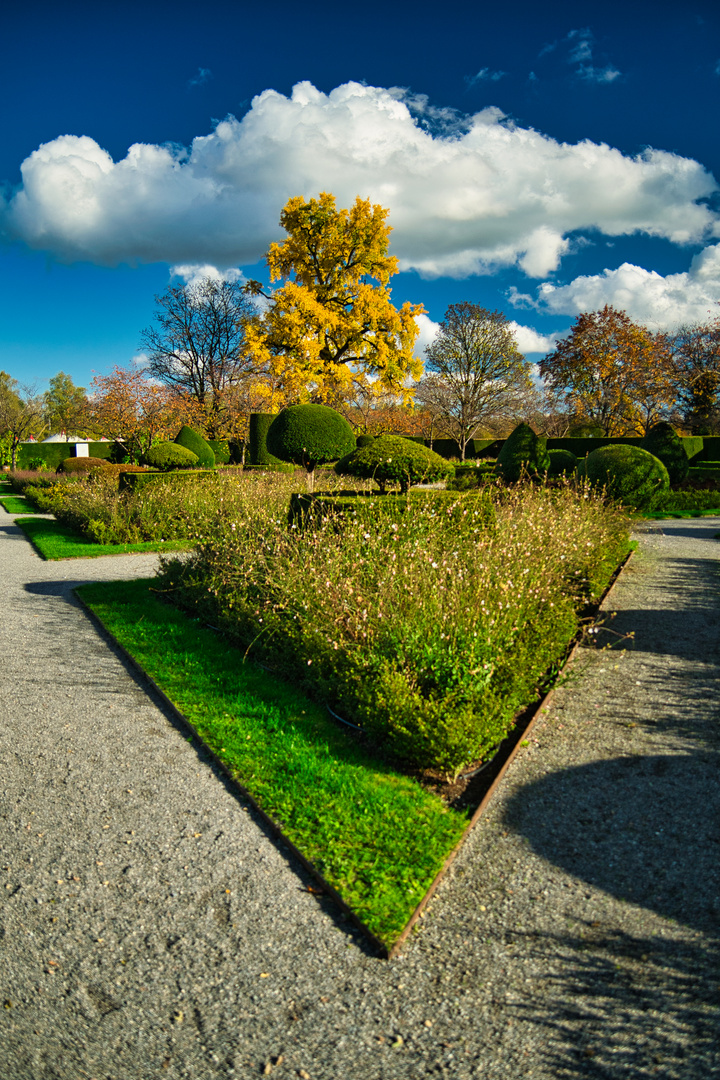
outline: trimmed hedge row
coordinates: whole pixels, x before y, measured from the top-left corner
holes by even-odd
[[[76,457],[76,443],[61,443],[24,442],[19,444],[17,454],[17,469],[28,469],[30,461],[42,459],[47,470],[56,470],[62,461],[70,457]],[[111,459],[116,444],[112,442],[88,442],[88,456],[107,460]]]
[[[375,521],[386,517],[389,524],[398,520],[407,510],[410,505],[420,502],[432,506],[437,513],[443,515],[443,520],[452,518],[454,524],[471,523],[474,527],[491,528],[496,524],[495,507],[487,494],[479,491],[461,492],[442,490],[412,490],[407,493],[345,490],[332,492],[304,492],[291,495],[287,523],[298,528],[315,527],[328,517],[352,514],[359,516],[368,515]]]
[[[182,482],[216,475],[213,469],[182,469],[169,472],[165,471],[153,471],[135,472],[123,471],[118,474],[118,486],[120,491],[126,490],[135,492],[147,485],[159,480],[173,482]]]

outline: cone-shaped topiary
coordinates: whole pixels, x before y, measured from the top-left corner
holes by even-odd
[[[524,476],[532,477],[547,472],[550,462],[545,439],[540,439],[528,424],[520,423],[505,441],[498,456],[498,465],[502,478],[507,482],[517,482]]]
[[[668,473],[664,464],[647,451],[637,446],[624,444],[616,444],[598,448],[579,463],[576,472],[579,477],[585,477],[594,486],[604,486],[609,497],[636,509],[650,508],[656,497],[668,491],[670,486]]]
[[[173,442],[178,445],[184,447],[197,455],[199,466],[203,468],[213,468],[215,465],[215,455],[210,445],[202,436],[192,429],[187,426],[183,426]]]
[[[660,422],[651,427],[639,445],[664,463],[668,472],[671,485],[680,485],[687,477],[689,469],[689,460],[684,445],[670,423]]]
[[[313,488],[313,474],[317,465],[336,460],[355,448],[355,436],[349,423],[338,413],[327,406],[316,404],[303,404],[285,408],[274,419],[267,432],[267,447],[269,452],[282,460],[303,466],[307,474],[309,490]]]
[[[335,470],[338,474],[374,480],[384,493],[387,483],[398,483],[402,492],[406,492],[411,484],[445,480],[454,474],[453,466],[440,456],[419,443],[394,435],[381,435],[374,439],[371,444],[358,448],[336,463]]]
[[[570,451],[562,449],[549,450],[549,460],[548,475],[550,477],[573,473],[577,467],[578,461],[577,457]]]
[[[162,471],[170,471],[175,469],[190,468],[200,465],[198,455],[184,446],[174,442],[165,441],[157,444],[149,449],[144,456],[144,462],[152,468]]]

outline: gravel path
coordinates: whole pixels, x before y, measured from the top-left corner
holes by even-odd
[[[214,1080],[221,1077],[333,1080],[589,1078],[704,1078],[720,1075],[718,841],[718,519],[666,522],[642,535],[640,549],[612,595],[612,651],[582,650],[569,679],[523,749],[402,955],[391,963],[373,957],[332,908],[306,891],[307,879],[163,713],[74,602],[70,590],[78,582],[153,574],[154,555],[44,563],[0,510],[2,703],[1,734],[0,1076],[5,1080]]]

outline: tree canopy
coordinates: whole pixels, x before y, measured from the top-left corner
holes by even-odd
[[[349,386],[358,371],[376,377],[385,388],[404,392],[408,376],[418,377],[422,366],[413,351],[418,332],[415,316],[424,312],[423,306],[404,303],[399,310],[392,304],[389,280],[397,271],[397,260],[388,254],[390,227],[386,222],[389,211],[358,197],[352,209],[336,209],[334,196],[324,192],[316,199],[291,198],[281,213],[280,223],[289,236],[282,244],[273,243],[266,256],[272,282],[282,281],[281,285],[267,294],[260,283],[252,280],[246,287],[250,294],[264,296],[269,304],[258,322],[247,327],[247,335],[256,361],[267,366],[282,383],[287,400],[325,400],[345,385]]]
[[[49,388],[43,396],[44,419],[50,431],[68,434],[85,434],[89,419],[87,398],[84,387],[77,387],[70,376],[61,371],[50,379]]]
[[[607,437],[632,432],[643,433],[659,420],[673,403],[674,393],[665,338],[632,321],[625,312],[606,305],[602,310],[579,315],[568,336],[557,343],[555,350],[540,360],[539,370],[550,392],[560,394],[577,421],[598,426]]]
[[[257,316],[256,310],[240,283],[206,278],[193,285],[171,287],[156,298],[155,324],[141,332],[141,347],[148,353],[150,374],[166,385],[195,399],[204,412],[204,427],[211,438],[225,434],[225,416],[230,391],[253,375],[254,365],[246,338],[246,328]]]
[[[474,303],[464,302],[448,306],[436,338],[425,350],[427,375],[418,388],[417,399],[440,419],[447,434],[456,439],[464,460],[466,446],[484,422],[510,410],[515,399],[530,388],[529,365],[518,349],[513,331],[501,311],[491,311]]]
[[[17,451],[20,442],[42,435],[46,429],[43,417],[42,398],[27,387],[20,387],[17,381],[4,371],[0,371],[0,432],[9,455],[11,467],[16,469]]]

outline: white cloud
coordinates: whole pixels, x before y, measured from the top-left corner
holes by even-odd
[[[509,327],[513,330],[519,351],[525,355],[539,353],[545,354],[553,348],[557,339],[557,335],[544,335],[532,328],[510,320]]]
[[[240,270],[234,267],[220,269],[210,264],[177,264],[170,267],[170,277],[178,277],[183,279],[188,287],[192,287],[207,279],[219,282],[226,281],[230,282],[245,281],[244,276]]]
[[[506,73],[502,71],[492,71],[486,67],[481,69],[473,76],[466,77],[466,83],[471,87],[485,81],[498,81],[504,77]]]
[[[599,310],[606,304],[625,310],[631,318],[652,329],[672,329],[685,323],[704,322],[717,316],[720,293],[720,244],[707,247],[693,258],[688,271],[665,276],[626,262],[614,270],[605,269],[602,274],[578,277],[567,285],[559,286],[544,282],[539,288],[536,307],[556,314],[577,314],[581,312]],[[527,306],[528,297],[524,295],[522,306]]]
[[[255,263],[282,233],[277,224],[281,208],[291,195],[314,196],[322,190],[333,191],[340,206],[350,206],[358,193],[391,209],[392,247],[403,269],[415,269],[425,276],[467,276],[517,264],[530,276],[545,277],[558,267],[571,233],[592,228],[608,236],[643,233],[686,244],[720,232],[716,217],[702,200],[716,190],[715,180],[698,162],[652,148],[633,158],[602,143],[566,144],[510,122],[494,107],[462,120],[451,110],[435,109],[404,91],[347,83],[326,95],[307,82],[296,85],[290,98],[269,89],[258,96],[243,119],[227,118],[209,135],[196,138],[189,149],[135,143],[118,163],[89,136],[62,135],[33,152],[22,164],[23,185],[0,210],[0,227],[5,236],[69,261],[86,260],[106,265],[156,261],[224,267]]]

